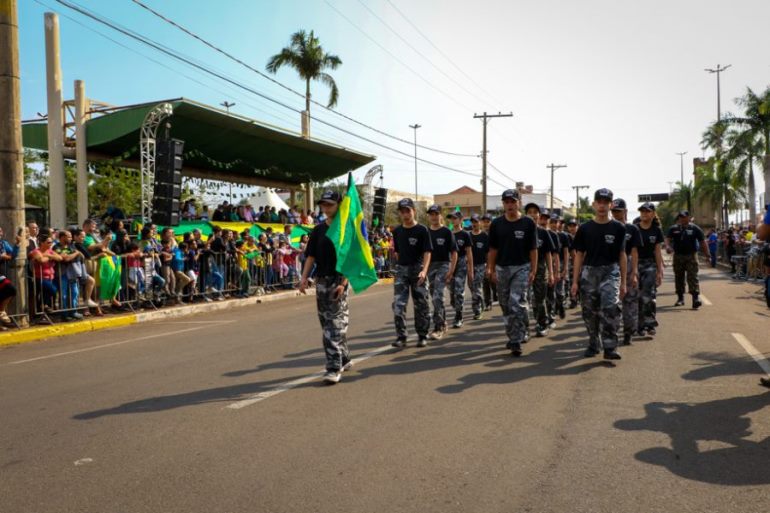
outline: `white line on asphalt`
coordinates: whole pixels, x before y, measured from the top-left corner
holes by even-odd
[[[732,335],[736,340],[756,362],[763,371],[770,377],[770,364],[761,352],[757,350],[753,344],[741,333],[732,333]]]
[[[713,306],[713,304],[705,295],[701,293],[700,296],[700,298],[703,304],[707,306]]]
[[[203,329],[209,327],[209,325],[202,325],[185,329],[133,338],[125,340],[86,348],[58,353],[34,358],[10,362],[3,365],[15,365],[64,356],[105,348],[134,342],[178,334],[191,331]]]
[[[225,408],[238,410],[269,398],[320,378],[325,374],[325,371],[319,371],[307,376],[280,384],[268,390],[259,393],[242,400],[230,404]],[[386,351],[393,348],[390,344],[370,351],[359,357],[352,360],[354,367],[362,362]]]

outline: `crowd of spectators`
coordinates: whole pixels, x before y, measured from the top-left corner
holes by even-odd
[[[706,237],[711,257],[711,267],[715,267],[720,262],[730,266],[731,271],[736,278],[762,279],[764,275],[764,256],[769,251],[767,243],[759,238],[755,225],[749,224],[744,226],[733,225],[726,229],[717,231],[713,229],[709,230]]]
[[[182,204],[181,211],[181,219],[217,222],[242,222],[272,224],[314,225],[323,221],[322,217],[312,210],[304,211],[295,206],[285,209],[279,209],[269,206],[261,206],[256,209],[250,204],[235,205],[223,200],[211,213],[208,206],[204,205],[199,208],[195,199],[189,199]]]

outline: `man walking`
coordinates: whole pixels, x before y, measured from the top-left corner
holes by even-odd
[[[484,307],[484,302],[482,290],[482,283],[484,278],[489,248],[489,235],[481,230],[480,218],[474,214],[471,218],[471,225],[472,229],[471,233],[472,247],[473,273],[473,277],[471,289],[472,297],[472,305],[474,316],[474,320],[478,320],[482,319]]]
[[[620,360],[621,356],[617,352],[619,323],[621,314],[620,303],[626,292],[626,277],[625,228],[622,223],[611,219],[609,215],[613,194],[609,189],[602,188],[595,192],[593,206],[595,213],[594,219],[580,226],[575,237],[574,246],[576,252],[571,295],[576,296],[579,289],[582,306],[582,314],[589,336],[589,345],[584,356],[592,357],[599,353],[601,346],[604,350],[604,358],[608,360]]]
[[[625,200],[617,198],[613,200],[611,210],[613,218],[617,221],[624,224],[625,230],[625,250],[627,257],[627,274],[626,278],[627,290],[622,302],[623,332],[622,346],[631,345],[631,338],[638,331],[639,305],[638,270],[638,250],[642,245],[641,235],[638,227],[627,222],[627,206]]]
[[[548,232],[540,226],[536,226],[537,250],[537,259],[534,279],[532,283],[531,303],[536,323],[535,331],[537,337],[547,336],[549,323],[547,313],[546,301],[547,297],[547,287],[553,282],[554,276],[552,258],[553,246]],[[525,212],[536,224],[539,220],[541,209],[536,203],[530,203],[525,206]]]
[[[686,210],[682,210],[677,217],[677,224],[669,228],[666,237],[666,247],[669,254],[673,252],[673,265],[675,276],[675,286],[677,297],[676,306],[684,306],[685,280],[686,280],[689,291],[692,296],[692,309],[698,309],[702,304],[699,297],[700,292],[698,274],[699,268],[696,254],[698,249],[702,250],[703,254],[710,260],[710,255],[703,231],[697,225],[690,223],[690,213]]]
[[[492,283],[496,285],[508,340],[507,347],[515,358],[522,355],[522,343],[528,342],[528,314],[527,299],[528,289],[535,278],[535,271],[538,264],[537,235],[535,222],[528,217],[523,216],[519,210],[520,197],[518,191],[509,189],[503,192],[502,197],[504,215],[493,220],[489,232],[489,249],[486,273]]]
[[[488,276],[485,274],[483,282],[483,292],[485,308],[486,311],[490,311],[494,302],[498,301],[496,286],[490,281]],[[492,216],[489,214],[484,214],[481,218],[482,231],[489,234],[492,220]]]
[[[463,229],[462,215],[458,210],[448,216],[453,221],[453,232],[458,252],[458,258],[453,280],[450,296],[451,303],[455,311],[454,328],[460,328],[463,324],[463,314],[466,280],[470,289],[472,287],[473,277],[472,241],[469,233]]]
[[[432,248],[430,264],[428,270],[428,285],[432,300],[434,330],[428,337],[433,340],[440,340],[446,334],[446,315],[444,303],[444,294],[445,286],[451,283],[457,260],[457,249],[452,231],[442,224],[441,209],[439,205],[432,205],[427,210],[430,225],[429,229]]]

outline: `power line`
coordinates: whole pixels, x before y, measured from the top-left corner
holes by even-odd
[[[478,83],[449,57],[442,51],[440,47],[433,43],[431,39],[414,23],[390,0],[386,0],[395,11],[424,39],[445,59],[470,81],[497,103],[499,104],[503,103]]]
[[[487,162],[488,166],[489,166],[496,171],[502,176],[513,183],[515,183],[515,180],[509,176],[504,173],[491,162],[491,161],[487,160]]]
[[[253,89],[230,78],[183,57],[140,35],[118,26],[108,20],[66,0],[54,0],[58,3],[117,31],[131,38],[141,42],[171,57],[238,87],[299,114],[301,111],[282,102]],[[412,157],[412,155],[337,126],[319,118],[314,118],[316,121],[352,136],[404,156]],[[476,176],[474,174],[418,157],[418,161],[454,172],[471,176]]]
[[[305,95],[298,91],[284,84],[219,47],[185,27],[147,5],[140,0],[130,0],[135,4],[151,13],[165,22],[171,25],[215,51],[282,88],[299,97],[304,99]],[[311,98],[311,103],[320,107],[358,125],[390,138],[406,144],[413,145],[413,143],[409,141],[376,128],[329,107]],[[420,145],[419,148],[435,152],[454,156],[467,157],[475,157],[475,155],[469,154],[458,153]]]

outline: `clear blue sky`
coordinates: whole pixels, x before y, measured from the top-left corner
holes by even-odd
[[[269,57],[286,45],[290,34],[300,28],[315,30],[326,50],[339,55],[344,63],[334,74],[340,89],[339,111],[411,141],[411,123],[424,125],[418,133],[420,143],[453,151],[478,154],[481,148],[481,123],[471,117],[478,111],[513,111],[515,118],[492,120],[489,136],[490,160],[510,178],[544,189],[549,186],[548,162],[567,163],[569,168],[557,171],[556,196],[573,198],[572,185],[608,186],[633,202],[637,193],[668,191],[668,182],[679,178],[679,150],[700,157],[700,133],[716,115],[715,79],[702,69],[728,63],[734,66],[723,75],[723,112],[733,109],[732,100],[748,86],[759,90],[770,84],[770,57],[764,24],[770,17],[770,3],[765,0],[648,0],[640,2],[610,0],[420,1],[391,0],[457,67],[442,57],[386,0],[221,0],[145,0],[149,5],[262,70]],[[195,71],[71,11],[52,0],[40,0],[60,13],[64,97],[71,98],[74,79],[84,79],[88,96],[115,105],[183,96],[215,106],[224,100],[235,101],[235,112],[299,131],[298,115]],[[80,4],[301,110],[302,101],[251,72],[222,57],[127,0],[75,0]],[[29,119],[46,110],[43,13],[49,9],[32,0],[19,1],[23,117]],[[403,190],[414,189],[413,161],[316,123],[312,135],[378,156],[385,169],[385,185]],[[420,164],[420,193],[444,193],[465,184],[479,189],[479,179]],[[412,146],[390,140],[316,109],[320,117],[411,154]],[[421,156],[462,170],[478,172],[480,160],[421,152]],[[300,91],[303,84],[289,68],[279,72],[276,79]],[[324,101],[329,93],[322,84],[314,84],[314,99]],[[428,59],[424,59],[365,8],[372,11]],[[489,176],[507,186],[512,182],[491,170]],[[104,33],[129,48],[123,48],[92,31]],[[502,191],[501,185],[490,183],[490,192]],[[352,24],[328,5],[342,11]]]

